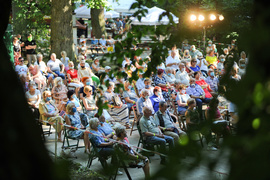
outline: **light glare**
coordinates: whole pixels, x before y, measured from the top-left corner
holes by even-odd
[[[213,20],[211,21],[216,20],[216,16],[213,14],[210,15],[210,20]]]
[[[200,20],[198,21],[203,21],[205,19],[203,15],[199,15],[198,19]]]
[[[222,15],[220,15],[219,18],[220,21],[224,20],[224,16]]]
[[[190,18],[191,21],[194,21],[198,18],[194,15],[191,15]]]

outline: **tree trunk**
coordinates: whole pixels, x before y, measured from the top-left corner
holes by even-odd
[[[104,7],[99,8],[101,9],[91,8],[91,19],[92,33],[95,37],[99,39],[100,37],[101,39],[102,34],[106,35],[105,25],[104,12]]]
[[[72,0],[52,0],[52,4],[51,25],[51,53],[56,53],[56,54],[59,60],[61,51],[67,51],[67,56],[71,59],[69,60],[74,60],[73,36],[72,27],[72,13],[73,9],[72,4]]]

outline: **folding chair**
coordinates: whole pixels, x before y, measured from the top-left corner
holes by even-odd
[[[64,137],[62,147],[62,149],[66,149],[68,148],[75,147],[76,151],[78,148],[83,148],[86,146],[79,146],[79,144],[80,138],[74,138],[69,136],[67,132],[67,128],[65,125],[63,130],[64,134]],[[75,144],[70,144],[69,139],[77,141],[76,142]],[[64,144],[67,143],[67,145]],[[65,121],[64,122],[65,124]]]
[[[133,129],[134,127],[135,122],[137,125],[137,122],[139,122],[140,115],[137,115],[137,110],[135,106],[132,106],[132,110],[134,114],[134,118],[131,129],[130,134],[131,137],[133,131],[137,130],[138,129]]]
[[[185,116],[178,113],[177,114],[179,126],[181,130],[186,131],[187,129],[185,123],[186,117]]]
[[[106,169],[108,167],[107,163],[106,158],[100,156],[100,155],[95,144],[91,138],[89,138],[91,145],[91,150],[89,155],[88,164],[87,162],[87,166],[89,169],[91,165],[93,160],[97,158],[98,158],[98,159],[100,162],[103,168]]]

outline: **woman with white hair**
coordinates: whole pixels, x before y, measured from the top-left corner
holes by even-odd
[[[114,143],[113,141],[109,141],[107,138],[105,139],[102,133],[98,130],[99,122],[98,118],[92,118],[89,120],[89,124],[90,130],[89,139],[90,139],[92,144],[96,147],[98,151],[100,156],[105,158],[111,155],[113,155],[114,151],[113,145]]]
[[[164,75],[164,76],[168,83],[169,82],[170,84],[174,84],[174,83],[176,79],[175,80],[175,75],[173,73],[174,69],[170,67],[167,67],[165,71],[167,73],[165,74]]]
[[[28,106],[29,105],[31,109],[34,114],[35,118],[39,118],[39,114],[40,115],[38,110],[40,101],[41,101],[41,95],[40,91],[36,89],[36,85],[34,81],[31,81],[28,85],[29,89],[30,90],[26,92],[26,97],[28,102]]]
[[[66,86],[64,85],[61,77],[56,77],[58,78],[55,78],[54,82],[54,86],[52,90],[53,99],[54,99],[57,106],[57,107],[60,111],[65,109],[65,105],[68,99],[67,98],[67,93],[68,91]]]
[[[66,110],[67,115],[65,117],[65,121],[67,125],[70,125],[78,129],[85,129],[85,128],[82,123],[81,120],[80,116],[74,103],[72,102],[71,102],[67,105]],[[90,152],[90,143],[88,138],[88,134],[83,132],[84,131],[76,130],[73,128],[69,128],[67,134],[68,132],[68,136],[73,138],[82,139],[83,137],[85,146],[85,152],[88,153]]]

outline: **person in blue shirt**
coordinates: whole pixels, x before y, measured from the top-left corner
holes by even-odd
[[[91,41],[90,48],[92,54],[93,54],[93,50],[95,50],[98,55],[98,52],[100,49],[98,38],[97,40],[94,35]]]
[[[108,138],[113,138],[113,137],[115,134],[115,132],[112,128],[109,123],[105,122],[105,118],[103,115],[99,117],[99,119],[100,125],[98,127],[98,131],[102,133]]]
[[[162,93],[162,92],[160,87],[156,86],[153,91],[154,93],[154,95],[150,97],[150,99],[152,103],[154,111],[157,112],[159,109],[159,102],[165,99],[163,98]]]

